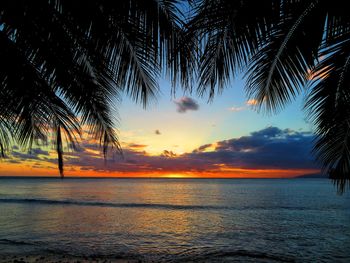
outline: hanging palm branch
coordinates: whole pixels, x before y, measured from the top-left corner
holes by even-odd
[[[169,71],[174,81],[179,80],[185,84],[188,80],[188,63],[184,62],[189,53],[180,36],[182,31],[177,0],[87,1],[53,0],[5,0],[0,3],[0,93],[0,150],[2,154],[9,148],[9,137],[23,146],[30,147],[39,140],[46,140],[52,138],[58,154],[58,165],[61,176],[63,176],[63,157],[65,141],[71,145],[78,143],[82,125],[87,125],[101,145],[106,156],[109,145],[121,151],[115,127],[116,102],[122,92],[126,92],[136,101],[146,106],[158,93],[158,85],[156,81],[163,67]]]
[[[258,102],[257,108],[269,112],[279,111],[300,93],[306,91],[309,96],[305,107],[315,125],[316,138],[314,153],[342,192],[350,181],[349,124],[349,82],[349,61],[350,18],[344,1],[332,1],[316,0],[294,1],[266,0],[262,1],[242,0],[200,0],[194,2],[196,12],[187,26],[187,34],[199,40],[199,84],[198,91],[200,95],[209,94],[210,99],[226,85],[238,70],[245,70],[247,78],[246,93]],[[310,71],[316,80],[310,83]]]

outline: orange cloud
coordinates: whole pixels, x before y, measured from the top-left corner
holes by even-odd
[[[251,106],[257,105],[258,103],[259,102],[255,99],[249,99],[246,103],[246,105]]]
[[[227,109],[233,112],[237,112],[242,111],[248,109],[249,106],[254,106],[258,104],[258,101],[255,99],[248,99],[250,100],[246,101],[245,106],[237,106],[239,107],[234,106]]]
[[[147,145],[134,143],[131,143],[127,145],[127,148],[134,149],[143,149],[147,147]]]
[[[270,127],[251,133],[250,135],[203,145],[190,152],[182,154],[176,154],[169,150],[165,150],[159,155],[151,155],[142,149],[147,145],[137,144],[129,144],[123,151],[123,157],[114,152],[110,151],[105,161],[98,150],[98,145],[84,140],[79,151],[66,153],[64,156],[66,176],[97,176],[120,177],[178,177],[253,178],[265,178],[288,177],[309,173],[317,173],[319,169],[310,156],[313,137],[310,133],[293,131],[289,129],[282,130],[275,127]],[[3,161],[5,165],[1,165],[0,175],[57,175],[57,160],[53,157],[53,153],[37,149],[30,154],[21,153],[16,150],[11,157]]]

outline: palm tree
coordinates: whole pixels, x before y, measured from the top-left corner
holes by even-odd
[[[343,191],[346,185],[350,185],[350,21],[350,17],[345,1],[307,0],[200,0],[192,2],[194,10],[191,20],[187,26],[187,40],[195,39],[199,43],[197,47],[199,64],[199,81],[198,94],[203,95],[208,93],[211,100],[216,93],[221,91],[232,77],[239,71],[245,71],[247,76],[246,89],[248,96],[258,102],[257,109],[269,113],[279,111],[298,94],[305,92],[307,97],[305,107],[309,117],[315,126],[316,138],[314,152],[325,170],[338,186],[339,191]]]
[[[158,87],[156,80],[162,69],[166,69],[174,82],[180,81],[184,86],[188,81],[191,69],[188,52],[192,52],[181,38],[181,24],[178,0],[120,0],[116,1],[98,0],[39,0],[35,1],[25,0],[2,0],[0,6],[0,151],[3,156],[10,147],[12,142],[16,142],[25,147],[31,147],[33,143],[52,141],[58,153],[58,164],[60,173],[63,178],[63,146],[68,144],[74,148],[80,137],[83,125],[87,125],[91,132],[100,143],[105,155],[109,146],[121,150],[115,130],[115,106],[121,93],[126,92],[136,101],[146,106],[149,101],[157,95]]]
[[[145,106],[158,92],[157,77],[165,68],[175,84],[179,81],[185,89],[191,89],[194,67],[198,66],[199,81],[198,92],[202,96],[208,92],[211,99],[222,90],[235,73],[242,70],[247,72],[247,94],[258,102],[258,109],[268,112],[275,112],[280,110],[297,95],[304,91],[307,95],[306,109],[315,126],[316,139],[315,150],[317,158],[342,191],[350,181],[350,158],[349,83],[350,19],[344,1],[306,0],[196,0],[188,1],[193,9],[184,35],[181,17],[181,0],[128,0],[116,1],[98,0],[90,1],[74,0],[5,0],[0,2],[0,142],[0,152],[3,156],[13,140],[28,148],[34,143],[52,139],[58,153],[59,170],[63,177],[63,144],[68,141],[72,147],[79,141],[82,125],[86,125],[100,142],[106,155],[108,146],[121,150],[114,128],[114,116],[115,100],[123,91]]]

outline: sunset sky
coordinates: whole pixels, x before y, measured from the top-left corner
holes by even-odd
[[[111,152],[105,161],[96,142],[85,133],[77,152],[68,151],[65,155],[65,176],[168,177],[287,177],[318,172],[319,170],[310,153],[312,146],[312,126],[306,120],[302,111],[303,95],[278,114],[269,116],[254,111],[254,100],[248,100],[244,93],[244,80],[238,80],[231,83],[225,91],[211,102],[207,103],[207,97],[199,98],[194,94],[184,94],[179,88],[173,98],[169,82],[163,79],[159,81],[161,92],[157,100],[150,104],[146,110],[124,96],[119,107],[119,124],[115,125],[119,131],[119,138],[123,147],[123,157]],[[0,175],[58,176],[56,154],[51,146],[41,148],[34,146],[31,152],[14,145],[12,154],[1,160]]]

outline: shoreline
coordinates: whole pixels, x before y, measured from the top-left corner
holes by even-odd
[[[98,263],[132,263],[153,262],[151,261],[146,261],[138,259],[116,258],[105,257],[97,256],[76,256],[68,255],[48,254],[42,255],[44,254],[33,254],[9,255],[11,254],[5,255],[0,255],[0,263],[59,263],[85,263],[89,262]]]

